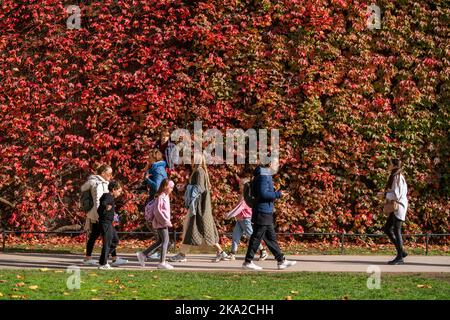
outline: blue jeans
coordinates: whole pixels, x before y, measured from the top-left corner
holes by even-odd
[[[250,218],[246,218],[246,219],[236,221],[236,224],[233,230],[232,239],[231,253],[235,254],[237,251],[238,245],[243,234],[245,234],[249,237],[252,235],[253,231],[251,220]],[[262,244],[260,244],[259,249],[260,250],[264,249],[263,248]]]

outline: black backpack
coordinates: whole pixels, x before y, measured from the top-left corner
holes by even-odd
[[[244,188],[243,193],[244,200],[249,207],[253,208],[258,204],[258,200],[253,190],[253,179],[244,184]]]
[[[81,207],[83,211],[88,212],[91,210],[94,205],[93,196],[92,198],[91,190],[89,189],[81,193],[81,197],[80,201]]]

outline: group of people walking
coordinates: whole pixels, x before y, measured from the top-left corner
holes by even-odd
[[[136,253],[139,263],[143,268],[150,254],[159,249],[160,262],[157,267],[163,269],[174,269],[170,262],[186,262],[190,246],[212,245],[216,251],[215,262],[226,260],[235,260],[239,243],[243,234],[249,236],[248,247],[242,267],[249,270],[261,270],[262,268],[254,263],[255,256],[259,251],[259,261],[266,260],[268,254],[262,243],[263,241],[276,260],[278,269],[284,269],[295,265],[296,261],[287,261],[279,246],[274,227],[274,202],[282,196],[282,191],[275,191],[272,177],[278,170],[279,163],[274,162],[268,167],[258,166],[254,169],[252,177],[240,177],[240,186],[241,196],[237,204],[225,217],[237,219],[233,232],[231,250],[227,255],[219,243],[219,236],[212,212],[211,197],[211,183],[204,155],[195,153],[190,177],[185,190],[185,206],[188,212],[183,223],[183,241],[180,251],[174,257],[166,258],[169,242],[169,228],[172,228],[170,198],[175,185],[168,176],[174,169],[167,148],[171,147],[168,131],[163,131],[155,149],[150,152],[148,164],[145,171],[144,184],[148,189],[149,196],[145,206],[145,219],[157,233],[157,241],[145,250]],[[128,261],[117,256],[116,250],[119,240],[114,224],[118,221],[114,200],[121,195],[122,187],[120,183],[112,180],[112,167],[103,164],[95,175],[91,175],[81,188],[82,192],[90,191],[94,203],[87,213],[85,229],[89,234],[84,261],[86,265],[97,265],[97,261],[92,259],[92,253],[95,242],[101,236],[104,242],[98,265],[100,269],[108,269],[128,263]],[[384,192],[377,193],[385,200],[384,212],[389,215],[383,229],[397,249],[397,256],[388,264],[401,264],[407,255],[403,248],[401,228],[405,218],[408,205],[407,196],[407,185],[401,169],[401,162],[397,159],[392,159],[388,168],[391,172]],[[246,189],[250,190],[253,200],[251,204],[244,196]],[[110,255],[112,260],[111,265],[107,262]]]

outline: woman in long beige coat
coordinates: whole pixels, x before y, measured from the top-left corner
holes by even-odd
[[[182,247],[180,253],[169,259],[173,262],[183,262],[187,261],[186,256],[188,249],[187,245],[196,246],[200,246],[204,244],[214,246],[216,249],[217,254],[214,260],[216,262],[229,259],[228,255],[224,252],[219,244],[219,236],[212,213],[211,196],[211,188],[209,176],[204,155],[200,155],[194,154],[194,163],[192,167],[192,173],[189,180],[189,185],[196,185],[200,193],[194,204],[194,208],[195,214],[190,210],[185,222],[185,233]]]

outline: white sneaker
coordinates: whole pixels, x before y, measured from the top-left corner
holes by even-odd
[[[174,256],[169,258],[168,260],[171,262],[187,262],[187,260],[186,256],[183,255],[179,253],[180,254],[178,254]]]
[[[236,260],[236,258],[235,254],[231,253],[229,255],[229,259],[232,261]]]
[[[214,262],[226,261],[230,260],[230,258],[225,252],[225,251],[220,252],[222,253],[218,253],[213,261]]]
[[[157,269],[164,269],[169,270],[174,269],[174,267],[168,263],[161,263],[157,265]]]
[[[160,259],[160,253],[158,252],[156,252],[146,258],[149,260],[154,260],[159,261]]]
[[[113,268],[108,264],[104,264],[106,265],[102,265],[97,268],[100,270],[109,270]]]
[[[254,264],[253,262],[247,263],[249,262],[244,262],[242,266],[245,269],[257,271],[262,270],[263,268]]]
[[[264,249],[262,250],[261,251],[261,255],[260,253],[259,261],[263,261],[267,259],[268,255],[267,251]]]
[[[98,265],[98,261],[94,260],[95,259],[90,259],[88,260],[84,259],[83,262],[84,265],[90,265],[94,266]]]
[[[136,252],[137,258],[141,267],[145,267],[146,256],[142,253],[144,252]]]
[[[282,263],[278,262],[278,269],[285,269],[294,265],[298,262],[294,261],[289,261],[285,259]]]
[[[128,263],[128,260],[119,258],[118,258],[110,265],[115,266],[120,266]]]

